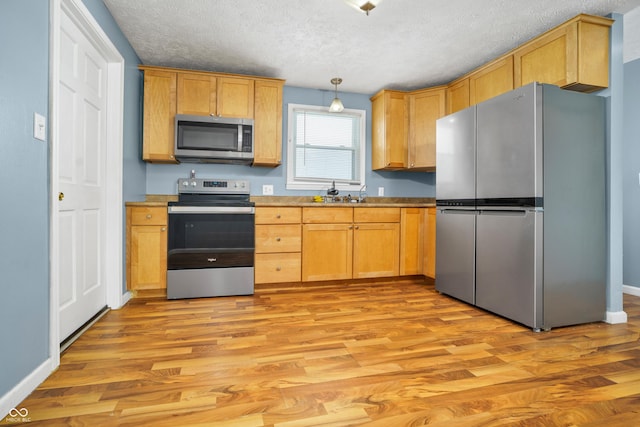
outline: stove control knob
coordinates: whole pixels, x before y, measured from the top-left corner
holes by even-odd
[[[192,187],[196,187],[197,186],[197,182],[196,181],[192,181],[191,184]]]
[[[182,183],[184,187],[185,187],[189,186],[189,182],[187,181],[183,181],[183,183]]]

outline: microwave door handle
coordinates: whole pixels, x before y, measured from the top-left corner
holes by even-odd
[[[237,151],[239,153],[243,152],[242,151],[242,142],[243,132],[243,128],[241,124],[238,125]]]

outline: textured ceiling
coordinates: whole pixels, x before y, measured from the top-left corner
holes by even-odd
[[[103,0],[144,64],[267,76],[286,79],[286,85],[331,90],[331,78],[337,76],[344,78],[339,91],[372,94],[383,88],[408,90],[446,83],[580,13],[604,16],[612,12],[625,13],[640,5],[639,0],[382,0],[368,16],[340,0]]]

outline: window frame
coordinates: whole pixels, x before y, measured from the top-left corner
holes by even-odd
[[[294,127],[295,118],[294,111],[299,110],[324,113],[328,115],[334,115],[338,116],[347,114],[358,117],[360,123],[359,160],[359,176],[355,181],[335,180],[335,187],[342,192],[349,192],[354,193],[358,191],[365,185],[366,141],[366,110],[356,109],[345,109],[340,113],[330,113],[327,107],[323,106],[288,103],[287,142],[287,171],[286,190],[300,190],[325,191],[331,187],[333,179],[326,179],[299,178],[295,177],[295,158]]]

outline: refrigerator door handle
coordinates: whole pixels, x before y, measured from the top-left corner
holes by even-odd
[[[527,212],[526,210],[512,210],[514,209],[497,210],[483,209],[478,211],[479,216],[480,215],[489,215],[512,216],[526,216]]]

